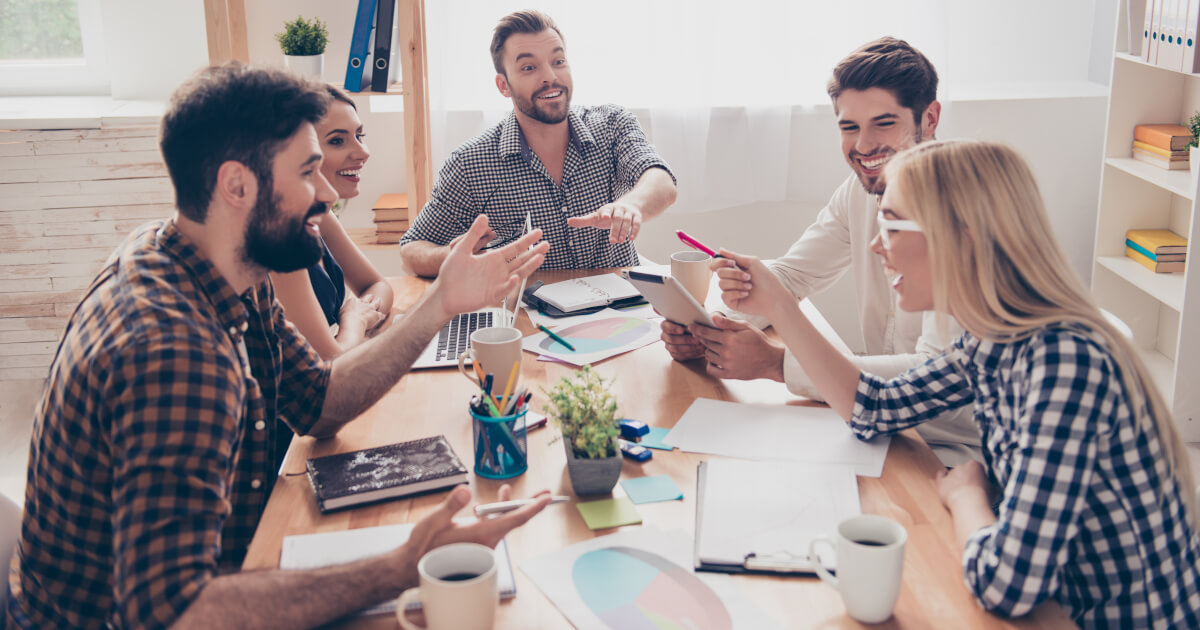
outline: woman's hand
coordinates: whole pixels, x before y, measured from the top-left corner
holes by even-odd
[[[382,324],[387,315],[379,310],[379,300],[374,296],[367,296],[363,298],[349,296],[343,304],[339,314],[339,329],[346,332],[359,331],[360,337]]]
[[[729,307],[744,313],[764,316],[774,321],[779,310],[790,305],[795,308],[796,298],[786,288],[774,273],[770,271],[762,261],[756,257],[737,254],[723,249],[720,253],[722,257],[713,260],[711,267],[718,276],[723,300]]]

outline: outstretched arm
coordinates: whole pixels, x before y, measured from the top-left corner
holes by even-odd
[[[666,170],[659,168],[649,168],[644,172],[630,191],[618,199],[584,216],[567,218],[567,224],[572,227],[591,227],[610,231],[609,243],[618,243],[633,240],[637,237],[643,222],[661,214],[676,200],[676,188],[673,180]]]

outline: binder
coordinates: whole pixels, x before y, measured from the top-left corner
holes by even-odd
[[[1152,5],[1152,9],[1150,35],[1150,45],[1144,60],[1151,64],[1156,63],[1161,37],[1162,20],[1163,6],[1166,0],[1153,0]]]
[[[359,0],[354,29],[352,36],[344,86],[347,91],[359,92],[362,88],[364,65],[368,61],[371,30],[376,9],[376,0]]]
[[[818,536],[835,536],[837,523],[861,513],[857,481],[852,464],[843,464],[715,459],[699,463],[697,478],[694,566],[697,570],[728,573],[811,575],[815,571],[808,557],[809,541]],[[828,569],[834,569],[833,559],[822,555],[820,562]]]
[[[1149,37],[1149,13],[1152,9],[1153,0],[1129,0],[1127,7],[1128,41],[1130,55],[1145,58]],[[1143,26],[1143,31],[1137,31],[1136,26]]]
[[[371,89],[375,92],[386,92],[389,72],[389,63],[391,55],[391,45],[396,3],[396,0],[378,0],[376,16],[376,20],[373,67],[371,81]]]
[[[1162,27],[1160,31],[1160,38],[1158,54],[1155,64],[1160,67],[1176,70],[1181,66],[1183,55],[1182,38],[1184,29],[1182,24],[1186,21],[1187,0],[1165,0],[1162,16]]]
[[[1183,52],[1181,64],[1178,70],[1185,73],[1194,73],[1200,70],[1200,45],[1198,45],[1198,23],[1200,23],[1200,0],[1186,0],[1187,8],[1187,16],[1183,38]]]

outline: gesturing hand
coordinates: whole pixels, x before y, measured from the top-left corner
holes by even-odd
[[[635,239],[639,232],[643,220],[641,209],[634,204],[618,201],[604,205],[597,210],[581,217],[572,217],[567,219],[567,224],[572,227],[590,227],[610,230],[609,243],[616,243],[625,242]]]
[[[473,248],[489,230],[487,215],[480,215],[460,241],[454,245],[443,262],[436,280],[430,290],[430,295],[439,300],[446,318],[499,303],[502,297],[515,289],[522,278],[526,277],[540,266],[549,247],[549,243],[541,242],[542,230],[536,229],[507,245],[481,253],[474,253]]]
[[[473,244],[471,248],[471,253],[476,254],[480,253],[486,245],[497,237],[497,233],[489,227]],[[464,240],[465,240],[470,232],[459,235],[451,240],[447,245],[452,249]]]
[[[761,260],[755,257],[738,254],[722,249],[720,253],[723,257],[714,259],[711,265],[720,279],[719,286],[722,291],[722,300],[730,307],[744,313],[765,316],[771,319],[773,310],[785,304],[795,305],[795,298]]]

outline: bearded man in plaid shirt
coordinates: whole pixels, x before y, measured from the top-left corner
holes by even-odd
[[[293,272],[320,258],[319,225],[337,195],[320,173],[321,151],[313,124],[325,114],[325,89],[287,74],[232,65],[206,69],[174,93],[162,124],[161,148],[176,191],[177,215],[136,229],[107,261],[72,316],[55,357],[35,421],[21,536],[8,574],[6,614],[8,628],[312,627],[387,599],[416,584],[416,561],[432,546],[465,539],[492,545],[548,502],[485,522],[454,524],[450,517],[472,497],[465,487],[455,488],[437,510],[419,522],[407,544],[383,556],[318,570],[237,572],[280,468],[274,440],[283,432],[328,437],[381,397],[404,374],[425,345],[451,316],[495,302],[540,264],[547,248],[537,230],[507,247],[479,256],[460,246],[448,253],[442,274],[401,322],[332,362],[324,362],[283,316],[267,271]],[[467,233],[479,238],[489,230],[483,217]]]

